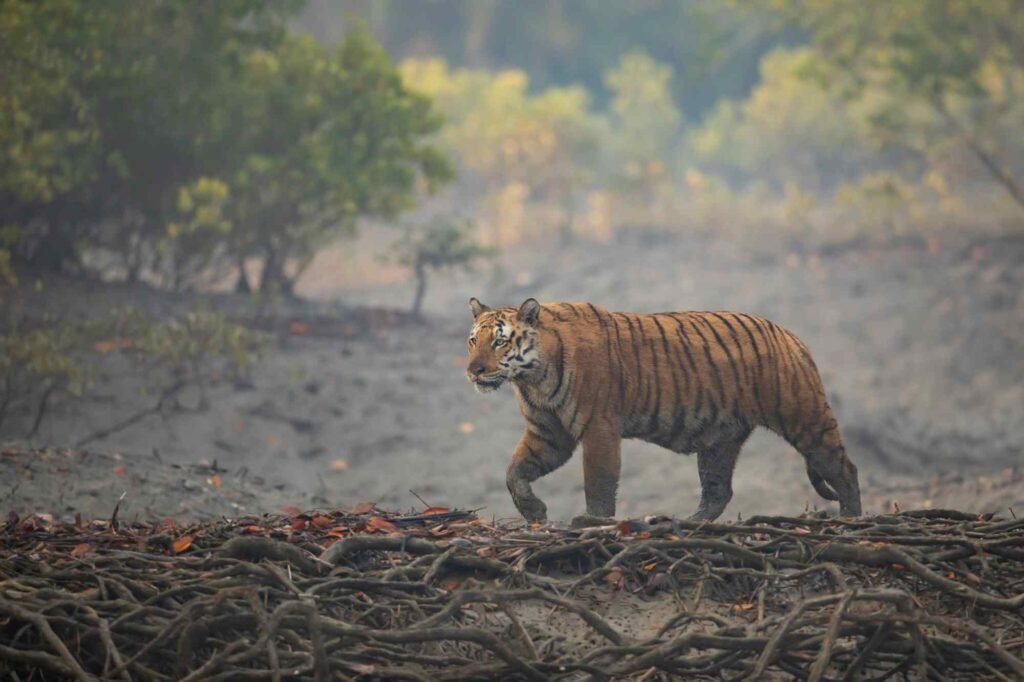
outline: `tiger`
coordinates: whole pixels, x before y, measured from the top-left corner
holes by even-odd
[[[640,439],[686,455],[696,453],[702,495],[692,521],[715,521],[732,499],[732,478],[740,451],[755,426],[765,427],[778,434],[803,455],[810,483],[822,498],[839,502],[842,517],[861,516],[858,470],[846,453],[837,423],[809,348],[791,332],[765,318],[736,312],[668,312],[648,314],[609,311],[592,303],[541,303],[530,297],[517,307],[489,308],[474,297],[468,301],[474,320],[467,343],[469,359],[465,375],[480,393],[492,392],[509,382],[527,424],[506,471],[506,483],[516,508],[529,523],[547,523],[547,505],[533,493],[531,483],[567,463],[578,445],[582,445],[586,513],[571,520],[575,526],[611,521],[615,514],[623,439]]]

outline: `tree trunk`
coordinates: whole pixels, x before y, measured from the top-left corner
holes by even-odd
[[[410,313],[414,320],[418,321],[422,320],[422,305],[424,298],[427,285],[427,280],[426,269],[421,259],[417,258],[414,269],[416,284],[416,288],[413,302]]]
[[[235,288],[236,293],[247,294],[251,294],[253,290],[248,278],[245,268],[245,256],[237,256],[238,279]]]
[[[940,95],[934,95],[932,99],[932,104],[936,111],[942,116],[981,163],[986,168],[996,181],[1004,187],[1020,208],[1024,209],[1024,187],[1020,186],[1016,181],[990,151],[986,149],[969,128],[958,119],[949,111]]]

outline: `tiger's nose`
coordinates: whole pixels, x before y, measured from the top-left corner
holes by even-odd
[[[485,369],[484,364],[478,361],[473,361],[475,362],[471,362],[468,368],[469,373],[475,376],[479,376],[484,373]]]

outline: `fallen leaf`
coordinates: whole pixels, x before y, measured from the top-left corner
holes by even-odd
[[[102,354],[106,354],[115,350],[130,348],[132,345],[132,340],[125,338],[113,338],[111,339],[97,341],[94,345],[94,350]]]
[[[289,333],[295,335],[304,335],[308,334],[309,330],[309,326],[302,322],[297,321],[293,321],[289,323],[288,328]]]
[[[114,468],[114,474],[120,477],[127,475],[127,470],[125,466],[121,465]]]
[[[450,512],[450,509],[445,507],[429,507],[422,512],[423,515],[436,514],[441,514]]]
[[[893,563],[890,567],[894,570],[900,571],[905,570],[905,566],[902,564],[898,563]]]
[[[362,502],[353,507],[352,512],[354,514],[365,514],[373,510],[375,503],[371,502]]]
[[[301,509],[293,505],[287,505],[282,507],[282,511],[286,514],[290,516],[294,516],[298,515],[302,513]]]
[[[335,472],[343,472],[347,470],[348,466],[347,461],[344,459],[339,458],[332,461],[329,467],[330,471]]]
[[[331,525],[333,523],[332,519],[326,516],[318,514],[312,518],[312,523],[315,527],[320,528],[324,528]]]
[[[474,432],[475,428],[474,424],[470,422],[461,422],[458,428],[459,432],[466,435],[470,434]]]
[[[604,581],[614,587],[621,587],[624,581],[624,577],[621,568],[617,567],[613,567],[604,577]]]
[[[732,606],[733,610],[740,611],[745,611],[753,609],[755,605],[749,602],[744,603],[739,603]]]
[[[281,444],[281,440],[276,435],[272,434],[268,434],[265,439],[265,442],[268,448],[273,449],[277,449]]]
[[[657,567],[658,563],[657,561],[652,561],[648,563],[643,565],[642,569],[647,572],[653,571]]]
[[[193,536],[184,536],[174,541],[172,547],[175,553],[181,553],[187,551],[192,546],[193,540]]]
[[[248,534],[259,534],[263,532],[262,526],[254,525],[250,525],[243,527],[242,532]]]
[[[208,480],[208,482],[214,489],[219,490],[221,489],[222,481],[220,474],[213,474]]]
[[[458,580],[451,579],[445,582],[444,585],[447,590],[453,590],[459,587],[460,584]]]
[[[367,521],[367,529],[378,530],[385,532],[392,532],[397,530],[397,526],[389,521],[378,516],[372,516]]]
[[[70,552],[70,555],[76,557],[82,556],[92,551],[93,547],[90,543],[80,543],[73,548]]]
[[[801,527],[794,527],[794,532],[799,535],[804,535],[812,533],[809,529]]]
[[[293,530],[299,531],[307,529],[308,522],[302,518],[296,518],[292,523],[290,527]]]

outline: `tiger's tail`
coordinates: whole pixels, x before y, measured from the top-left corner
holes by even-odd
[[[808,465],[807,468],[807,474],[811,484],[817,493],[823,498],[830,501],[838,501],[840,496],[825,482],[824,478]]]

